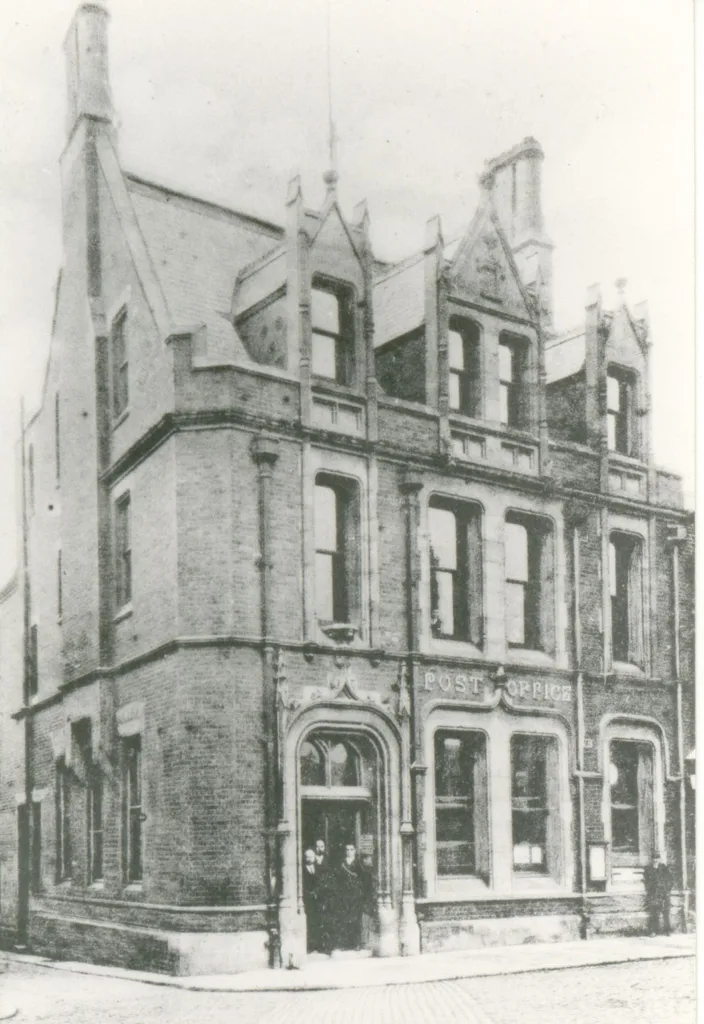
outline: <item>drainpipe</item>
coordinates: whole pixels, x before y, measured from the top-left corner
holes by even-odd
[[[276,910],[277,884],[277,797],[275,689],[274,648],[271,633],[271,612],[270,605],[272,576],[271,543],[271,494],[274,466],[278,458],[278,446],[276,440],[265,437],[255,437],[250,450],[258,469],[259,537],[260,553],[258,563],[260,574],[260,623],[262,642],[262,713],[264,760],[266,860],[265,873],[268,891],[268,918],[270,966],[276,966],[279,959],[279,931]]]
[[[681,883],[683,894],[683,925],[686,932],[689,905],[686,826],[686,782],[684,756],[683,704],[681,669],[680,640],[680,597],[679,574],[679,546],[686,538],[686,530],[682,527],[677,527],[675,534],[669,538],[672,550],[673,608],[673,664],[676,687],[676,715],[679,783],[679,804]]]
[[[30,711],[30,673],[37,670],[31,667],[30,636],[31,593],[29,571],[29,551],[26,481],[26,448],[24,400],[21,404],[21,472],[22,476],[21,493],[23,606],[23,688],[24,722],[24,807],[18,810],[20,816],[18,820],[18,897],[17,920],[17,944],[22,947],[26,946],[29,938],[29,913],[31,873],[32,818],[31,814],[33,781],[32,777],[33,721]]]
[[[573,567],[575,592],[574,599],[574,619],[573,623],[575,663],[576,671],[577,751],[579,835],[580,851],[580,888],[582,899],[581,909],[583,937],[588,937],[588,910],[586,901],[587,887],[585,798],[584,779],[584,742],[585,738],[584,715],[583,676],[581,669],[582,652],[581,635],[581,619],[580,588],[581,576],[579,527],[575,526],[573,530]]]

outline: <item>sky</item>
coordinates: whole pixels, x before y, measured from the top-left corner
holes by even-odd
[[[484,162],[531,134],[544,146],[543,203],[546,228],[554,244],[554,300],[557,328],[583,323],[586,288],[600,281],[606,309],[615,301],[615,279],[626,277],[629,304],[648,299],[653,341],[653,425],[655,461],[683,475],[688,504],[694,501],[694,166],[693,4],[688,0],[338,0],[330,0],[331,90],[339,143],[340,200],[348,215],[359,199],[368,199],[374,248],[382,259],[400,258],[422,246],[426,220],[439,213],[448,242],[467,227],[478,201],[477,179]],[[152,180],[282,223],[287,181],[300,172],[307,205],[322,205],[327,154],[327,0],[149,0],[112,0],[109,43],[112,90],[118,118],[121,166]],[[62,257],[59,157],[65,141],[65,82],[63,40],[76,6],[73,0],[6,1],[0,12],[0,263],[0,587],[14,567],[16,550],[14,463],[22,393],[30,414],[37,407],[50,339],[54,287]]]

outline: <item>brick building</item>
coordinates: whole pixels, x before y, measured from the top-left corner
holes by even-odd
[[[184,973],[299,964],[307,952],[301,868],[303,849],[324,836],[333,861],[351,840],[371,863],[376,907],[366,945],[380,955],[644,930],[642,868],[657,849],[673,867],[675,920],[684,925],[693,838],[684,758],[693,747],[693,529],[678,479],[652,464],[648,328],[646,308],[605,310],[593,287],[580,328],[558,334],[551,319],[551,245],[541,220],[541,146],[531,137],[484,167],[480,207],[460,243],[446,246],[438,220],[429,222],[424,250],[393,266],[374,258],[365,204],[348,220],[338,204],[333,171],[322,211],[309,210],[294,179],[278,226],[133,177],[120,167],[107,71],[107,15],[98,3],[80,6],[66,42],[69,83],[67,142],[62,157],[64,251],[42,404],[24,433],[26,569],[0,596],[0,651],[5,651],[5,622],[24,623],[25,655],[1,655],[2,731],[0,929],[39,952]]]

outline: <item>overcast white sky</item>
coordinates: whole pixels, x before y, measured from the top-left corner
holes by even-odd
[[[654,438],[656,461],[683,474],[688,493],[694,490],[693,4],[686,0],[332,0],[333,92],[340,143],[340,198],[348,212],[361,197],[369,201],[375,247],[381,257],[401,257],[421,246],[426,219],[440,212],[448,241],[464,230],[478,199],[476,180],[484,161],[531,134],[545,149],[544,202],[546,226],[555,244],[555,321],[560,328],[582,322],[586,286],[601,281],[607,308],[613,300],[615,278],[628,277],[628,301],[649,300],[654,343]],[[172,186],[280,221],[288,177],[300,170],[308,205],[321,204],[326,156],[326,0],[113,0],[110,42],[112,90],[120,121],[120,151],[124,168]],[[18,431],[20,392],[35,409],[49,342],[55,277],[61,262],[59,159],[64,140],[65,84],[62,43],[76,5],[72,0],[3,3],[0,13],[0,255],[0,586],[13,567],[15,553],[13,440]]]

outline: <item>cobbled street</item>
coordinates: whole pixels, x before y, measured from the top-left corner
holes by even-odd
[[[682,958],[482,978],[337,991],[228,993],[188,991],[105,977],[89,976],[14,962],[0,978],[3,998],[18,1008],[17,1020],[54,1024],[96,1024],[103,1022],[191,1024],[267,1024],[271,1022],[333,1024],[366,1024],[462,1021],[466,1024],[654,1024],[693,1024],[695,1017],[695,958]]]

